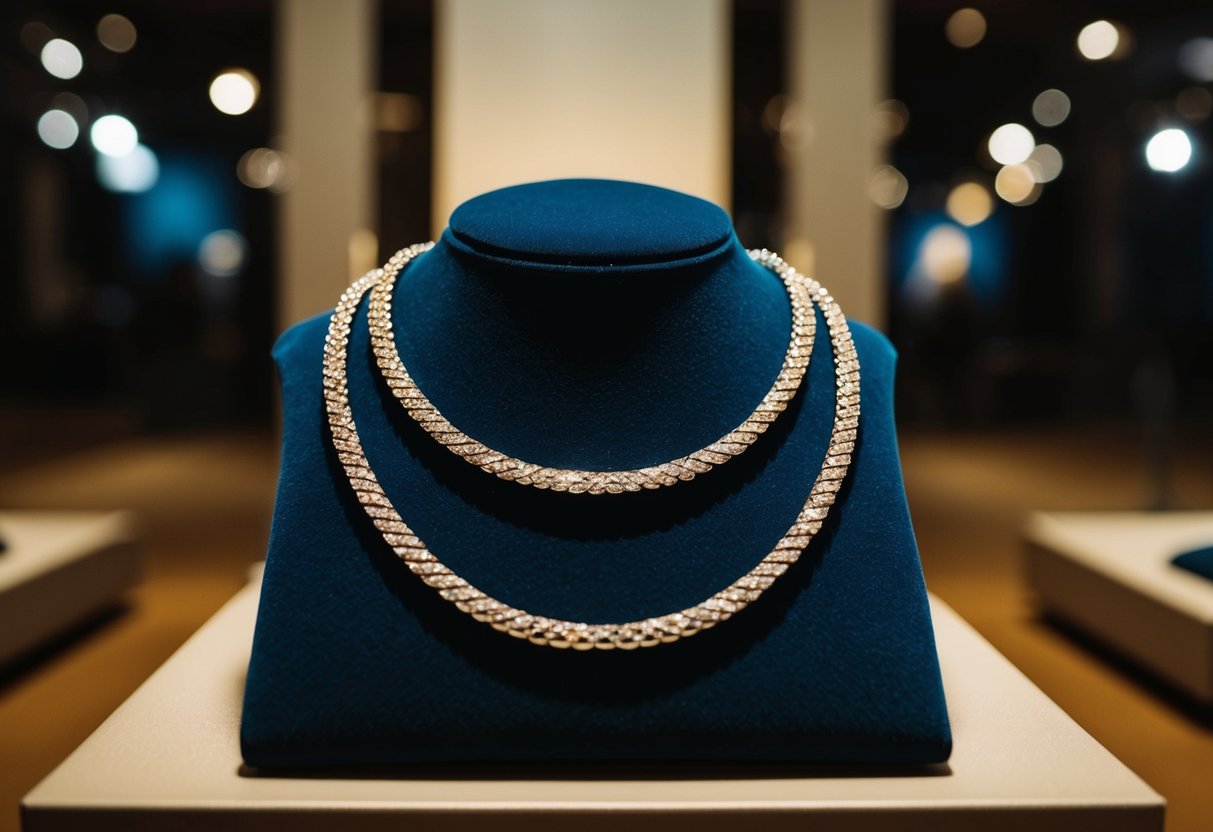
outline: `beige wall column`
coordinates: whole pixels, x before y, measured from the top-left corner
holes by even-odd
[[[730,196],[731,115],[730,8],[726,0],[446,0],[436,5],[434,226],[437,234],[459,202],[486,190],[527,181],[573,176],[590,176],[639,180],[693,193],[728,207]]]
[[[374,0],[279,0],[277,11],[279,101],[278,128],[290,165],[291,187],[280,196],[279,259],[277,322],[280,330],[301,319],[329,309],[361,263],[355,263],[373,225],[374,194],[372,149],[366,105],[373,87],[377,6]]]
[[[788,149],[786,256],[826,284],[849,316],[880,327],[886,322],[884,276],[885,220],[869,195],[870,180],[883,155],[873,124],[873,112],[886,95],[887,3],[883,0],[792,0],[788,34],[790,97],[801,121],[797,138]]]

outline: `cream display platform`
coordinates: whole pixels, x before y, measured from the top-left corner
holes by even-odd
[[[252,583],[221,610],[22,803],[23,828],[29,832],[196,829],[249,830],[525,829],[529,830],[668,829],[693,822],[696,829],[863,831],[916,828],[938,830],[1053,830],[1098,829],[1102,832],[1159,832],[1163,827],[1163,799],[1088,735],[948,607],[933,597],[932,611],[956,746],[948,764],[911,769],[677,768],[550,770],[470,769],[277,777],[243,770],[238,740],[241,698],[260,589]]]
[[[1081,629],[1150,670],[1197,701],[1213,706],[1213,582],[1170,563],[1179,552],[1213,543],[1213,512],[1109,512],[1033,514],[1026,528],[1028,581],[1046,611]]]
[[[125,592],[137,582],[140,574],[140,555],[134,518],[125,512],[1,511],[0,534],[7,546],[0,554],[0,665],[80,624],[110,606],[117,604]]]

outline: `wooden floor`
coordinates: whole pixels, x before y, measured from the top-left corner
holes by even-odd
[[[1019,577],[1019,530],[1026,512],[1033,509],[1121,509],[1142,507],[1148,492],[1133,443],[1121,435],[1086,432],[955,436],[913,432],[902,438],[905,475],[928,583],[1083,726],[1169,800],[1168,829],[1172,832],[1213,830],[1213,716],[1196,712],[1113,658],[1040,621]],[[224,436],[168,440],[123,441],[0,472],[0,505],[11,508],[131,508],[144,519],[149,563],[146,581],[130,595],[128,607],[12,668],[0,671],[0,832],[18,829],[18,799],[67,755],[246,580],[247,570],[264,553],[277,465],[274,441],[262,436]],[[1174,493],[1181,507],[1213,507],[1213,461],[1204,451],[1186,454],[1176,473]]]

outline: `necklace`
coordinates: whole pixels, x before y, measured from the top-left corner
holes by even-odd
[[[792,328],[782,367],[773,384],[754,411],[740,425],[711,444],[688,455],[639,469],[602,471],[554,468],[522,460],[491,448],[462,432],[444,417],[413,381],[397,350],[391,314],[393,289],[398,275],[411,258],[391,258],[373,289],[367,310],[372,347],[379,368],[390,389],[411,418],[448,450],[484,471],[508,481],[555,491],[597,494],[654,489],[687,481],[741,454],[765,432],[794,397],[808,368],[816,322],[804,284],[792,269],[779,274],[792,306]],[[433,243],[421,244],[421,252],[432,247]]]
[[[756,566],[728,586],[692,607],[652,618],[622,623],[585,623],[539,616],[510,606],[481,591],[442,563],[401,518],[379,483],[362,448],[349,401],[347,369],[349,340],[355,312],[364,294],[378,284],[391,269],[398,270],[430,246],[416,245],[396,253],[385,268],[371,271],[354,282],[341,297],[333,313],[324,349],[323,376],[325,407],[337,455],[357,499],[385,541],[411,572],[462,612],[499,630],[539,645],[580,650],[649,647],[689,637],[725,621],[755,601],[799,558],[822,526],[847,473],[857,434],[859,415],[859,367],[856,351],[843,313],[826,289],[815,281],[798,274],[778,256],[766,250],[750,251],[751,257],[801,287],[822,312],[829,331],[834,358],[836,393],[833,426],[825,457],[805,503],[792,526]]]

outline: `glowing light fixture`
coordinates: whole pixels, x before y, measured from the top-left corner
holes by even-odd
[[[137,38],[137,32],[132,22],[122,14],[107,14],[100,19],[96,29],[98,39],[105,48],[116,53],[124,53],[130,50],[135,45]]]
[[[1047,89],[1039,94],[1034,100],[1032,106],[1032,114],[1034,119],[1043,126],[1050,127],[1058,125],[1065,121],[1071,111],[1071,101],[1065,93],[1057,89]]]
[[[51,109],[41,116],[37,124],[37,131],[40,139],[51,148],[64,149],[71,147],[76,141],[79,135],[79,126],[70,113],[60,109]]]
[[[941,224],[927,233],[921,245],[919,261],[923,274],[935,284],[950,284],[958,282],[965,277],[971,264],[972,248],[968,235],[961,229],[947,224]]]
[[[903,174],[891,165],[881,165],[874,171],[869,186],[870,196],[877,205],[887,210],[891,210],[901,205],[908,192],[908,182]]]
[[[967,227],[975,226],[986,220],[991,214],[994,208],[993,201],[987,188],[980,183],[971,181],[959,184],[950,191],[946,201],[946,210],[950,217],[958,223]]]
[[[157,182],[159,175],[159,162],[153,151],[141,144],[136,144],[129,152],[121,156],[101,154],[97,156],[96,169],[98,178],[102,185],[109,190],[120,193],[140,193],[151,189]]]
[[[109,115],[99,118],[90,128],[90,141],[99,153],[109,156],[122,157],[133,151],[138,143],[138,133],[134,125],[127,118],[117,115]]]
[[[945,25],[945,34],[950,43],[959,48],[970,48],[978,44],[985,36],[987,29],[987,22],[983,15],[978,10],[971,8],[962,8],[951,15]]]
[[[1077,46],[1081,55],[1088,60],[1093,61],[1103,60],[1111,57],[1116,53],[1121,40],[1119,29],[1112,22],[1105,20],[1098,20],[1083,27],[1077,38]]]
[[[231,229],[221,229],[208,234],[200,243],[197,255],[200,267],[207,273],[216,277],[231,277],[236,275],[243,266],[247,245],[243,236]]]
[[[1042,189],[1031,167],[1026,164],[1012,164],[1002,168],[997,175],[995,181],[995,192],[1003,199],[1009,203],[1018,206],[1030,205],[1038,199]]]
[[[41,62],[46,71],[55,77],[66,80],[74,78],[81,72],[83,65],[82,55],[77,47],[69,41],[59,38],[54,38],[47,42],[42,48],[40,56]]]
[[[1151,137],[1145,148],[1146,161],[1150,168],[1156,171],[1174,173],[1184,168],[1190,161],[1192,154],[1192,145],[1188,136],[1183,130],[1176,128],[1168,128],[1160,131]]]
[[[256,102],[259,92],[259,83],[253,74],[243,69],[231,69],[221,73],[214,78],[209,89],[209,96],[212,103],[219,111],[229,115],[238,115],[248,112]]]
[[[1029,157],[1035,145],[1035,141],[1030,131],[1022,125],[1015,123],[1009,123],[1001,126],[992,132],[988,141],[988,150],[991,157],[997,162],[1004,165],[1017,164],[1023,162]]]

